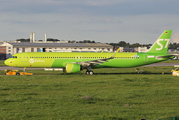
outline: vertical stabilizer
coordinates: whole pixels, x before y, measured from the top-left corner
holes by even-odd
[[[172,32],[172,30],[165,30],[161,35],[152,46],[149,50],[148,53],[167,53],[168,47],[169,45]]]

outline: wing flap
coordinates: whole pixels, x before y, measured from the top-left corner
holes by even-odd
[[[113,55],[110,57],[103,59],[92,60],[88,61],[79,62],[76,64],[80,64],[84,67],[97,65],[105,62],[108,62],[109,59],[113,59],[115,57],[119,50],[119,49],[118,47],[117,51],[115,51]]]
[[[101,59],[88,61],[79,62],[76,64],[80,64],[84,67],[97,65],[105,62],[109,62],[106,60],[112,59],[114,58],[107,58],[105,59]]]

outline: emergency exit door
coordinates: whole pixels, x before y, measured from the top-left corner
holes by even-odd
[[[28,54],[24,53],[22,55],[22,62],[27,62],[27,55]]]
[[[146,54],[144,54],[144,62],[148,62],[148,55]]]

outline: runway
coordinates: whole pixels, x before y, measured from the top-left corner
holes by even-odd
[[[1,68],[0,66],[0,70],[12,69],[13,70],[23,70],[25,68],[12,67],[6,66],[2,66]],[[38,70],[43,69],[45,68],[26,68],[26,70]]]
[[[179,67],[179,63],[155,63],[153,64],[141,66],[144,67],[157,66],[171,66],[178,65]],[[23,68],[12,67],[6,66],[2,66],[1,68],[0,66],[0,70],[12,69],[19,70],[23,70]],[[26,70],[42,70],[45,68],[26,68]]]

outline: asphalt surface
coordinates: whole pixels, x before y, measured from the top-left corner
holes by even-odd
[[[2,66],[1,68],[0,66],[0,70],[12,69],[15,70],[23,70],[25,68],[12,67],[6,66]],[[26,70],[34,70],[43,69],[45,68],[26,68]]]
[[[143,67],[158,66],[171,66],[178,65],[179,67],[179,63],[153,63],[155,64],[145,65]],[[0,70],[12,69],[19,70],[23,70],[23,68],[12,67],[6,66],[2,66],[1,68],[0,66]],[[43,69],[45,68],[26,68],[26,70],[38,70]]]

